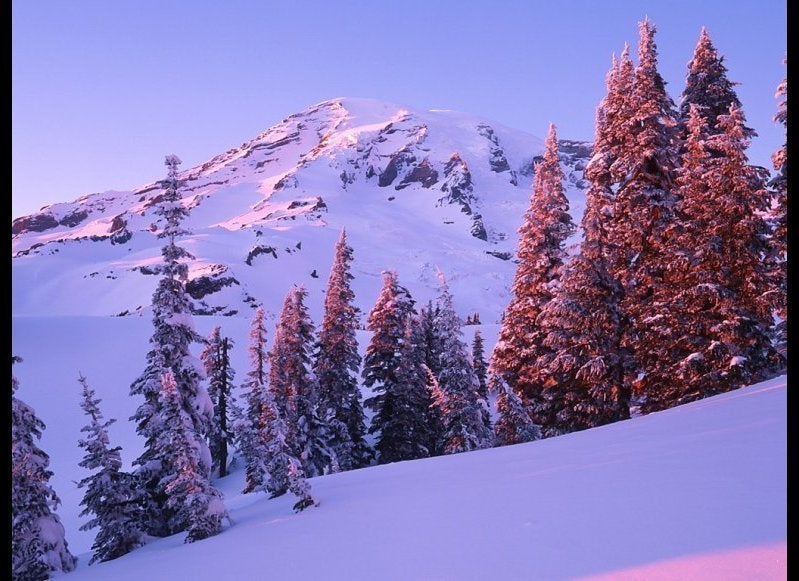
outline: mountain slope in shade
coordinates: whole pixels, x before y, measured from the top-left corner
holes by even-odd
[[[93,532],[80,532],[79,503],[83,492],[74,485],[88,473],[78,467],[80,428],[88,422],[79,407],[78,369],[96,390],[105,417],[119,419],[109,430],[112,445],[121,445],[125,470],[143,446],[128,418],[140,401],[128,395],[128,385],[142,369],[150,323],[141,317],[15,317],[12,351],[25,359],[13,369],[21,384],[17,395],[32,406],[47,425],[40,445],[50,456],[54,487],[63,502],[58,511],[66,528],[69,547],[81,560],[69,579],[347,579],[557,580],[582,578],[621,579],[786,579],[787,550],[787,389],[785,376],[665,411],[585,431],[520,445],[374,467],[309,480],[320,506],[294,515],[291,495],[269,500],[265,494],[240,495],[244,479],[240,464],[230,476],[216,481],[235,524],[218,536],[185,546],[183,534],[161,539],[109,563],[87,566]],[[205,335],[217,323],[236,341],[233,363],[240,379],[245,374],[247,321],[240,317],[197,317],[198,330]],[[490,349],[498,332],[495,324],[480,327]],[[362,350],[369,334],[358,332]],[[465,327],[467,341],[476,327]]]
[[[333,245],[343,227],[355,251],[354,286],[359,305],[366,312],[378,293],[381,271],[393,268],[418,301],[425,301],[435,293],[437,267],[446,274],[462,315],[478,311],[485,322],[496,321],[509,298],[518,230],[530,200],[533,159],[543,151],[541,139],[476,117],[450,111],[418,111],[378,101],[346,98],[322,102],[290,117],[247,142],[182,173],[184,202],[192,211],[186,225],[194,233],[181,242],[194,254],[189,287],[198,314],[249,315],[259,303],[276,312],[290,283],[304,284],[315,299],[322,295],[332,259]],[[161,256],[154,210],[162,192],[158,180],[133,191],[90,194],[70,203],[55,204],[12,222],[12,312],[21,315],[125,315],[145,312],[157,280],[154,269]],[[583,206],[582,169],[591,149],[587,144],[563,140],[561,151],[574,220],[579,221]]]

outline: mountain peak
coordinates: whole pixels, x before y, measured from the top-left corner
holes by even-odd
[[[540,138],[477,117],[448,110],[422,111],[373,99],[342,97],[323,101],[292,115],[247,141],[179,174],[184,203],[191,211],[187,225],[194,234],[184,241],[196,258],[189,273],[197,313],[241,315],[260,304],[276,312],[288,284],[305,283],[312,295],[323,292],[324,277],[310,275],[329,270],[335,238],[344,226],[355,252],[356,288],[362,310],[367,313],[379,287],[379,273],[385,269],[398,270],[400,279],[420,301],[435,295],[435,267],[446,273],[462,313],[482,310],[484,322],[498,318],[509,292],[518,227],[529,202],[533,160],[543,150]],[[148,276],[160,259],[159,222],[153,210],[163,193],[160,178],[135,190],[86,195],[71,203],[55,204],[12,222],[12,245],[14,277],[13,304],[15,314],[135,314],[147,310],[157,276]],[[572,143],[564,162],[574,219],[578,221],[582,211],[582,150]]]

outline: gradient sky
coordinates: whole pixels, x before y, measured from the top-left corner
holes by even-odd
[[[786,0],[233,0],[12,0],[12,218],[30,213],[49,203],[73,200],[81,195],[111,189],[131,189],[165,176],[164,155],[175,152],[187,169],[244,142],[289,115],[323,100],[344,96],[376,98],[415,108],[444,108],[467,112],[544,137],[550,120],[557,125],[560,138],[592,140],[595,108],[605,92],[604,80],[613,54],[629,43],[636,61],[637,23],[647,15],[657,28],[659,68],[671,96],[678,101],[701,26],[705,25],[737,88],[749,125],[759,132],[748,152],[751,162],[771,168],[769,156],[784,140],[783,129],[771,121],[776,110],[775,89],[786,73]]]

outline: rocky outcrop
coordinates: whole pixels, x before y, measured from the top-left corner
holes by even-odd
[[[419,183],[424,188],[429,188],[438,182],[438,173],[430,164],[427,160],[423,160],[410,171],[394,189],[400,190],[414,183]]]
[[[473,184],[471,174],[464,160],[455,152],[444,167],[444,180],[441,186],[441,191],[448,194],[439,200],[439,203],[457,204],[464,213],[472,217],[472,224],[470,232],[473,236],[482,240],[488,240],[488,235],[481,214],[474,212],[473,205],[476,200],[473,193]]]
[[[444,170],[444,179],[441,187],[441,191],[447,194],[439,200],[439,203],[456,204],[460,205],[462,211],[468,215],[472,215],[472,209],[470,203],[474,201],[472,176],[465,162],[456,151],[450,158],[446,164]]]
[[[400,172],[410,165],[416,162],[416,158],[408,148],[403,148],[392,155],[386,167],[380,174],[378,180],[378,186],[382,187],[386,187],[392,184]]]
[[[504,152],[494,131],[489,125],[482,124],[477,126],[478,133],[490,141],[489,150],[490,155],[488,160],[491,171],[498,173],[506,172],[510,172],[510,183],[517,186],[517,181],[516,174],[511,169]]]
[[[17,219],[12,222],[12,234],[15,235],[27,232],[42,232],[56,227],[60,224],[53,215],[45,213],[22,217]]]
[[[254,258],[260,255],[265,254],[270,254],[276,259],[278,258],[277,253],[277,249],[270,246],[265,246],[259,245],[254,247],[249,251],[245,261],[247,265],[251,266]]]
[[[209,295],[217,292],[228,286],[241,284],[233,276],[221,276],[217,274],[208,276],[204,275],[191,280],[186,283],[186,291],[194,300],[199,300]]]
[[[75,210],[60,220],[59,223],[60,225],[68,227],[74,227],[78,225],[85,220],[88,216],[88,212],[84,210]]]
[[[127,226],[128,226],[127,220],[125,218],[123,213],[114,217],[109,232],[111,234],[110,238],[111,244],[123,244],[130,240],[133,236]]]

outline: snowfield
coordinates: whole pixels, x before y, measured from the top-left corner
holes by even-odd
[[[79,370],[97,392],[104,417],[119,420],[109,430],[112,445],[120,445],[127,469],[143,445],[128,419],[140,401],[128,395],[130,382],[142,371],[151,325],[148,317],[16,317],[12,327],[12,352],[25,360],[12,370],[21,383],[16,395],[34,408],[47,427],[39,445],[51,456],[52,484],[63,503],[59,510],[70,549],[80,560],[70,579],[156,580],[161,579],[401,580],[574,579],[785,579],[787,575],[787,399],[786,376],[704,400],[611,425],[521,445],[380,466],[309,479],[319,506],[295,515],[292,495],[270,500],[262,493],[242,495],[243,475],[241,468],[214,483],[223,491],[233,525],[217,536],[187,546],[184,533],[155,541],[117,560],[87,566],[94,531],[79,532],[81,491],[74,484],[88,474],[77,465],[83,454],[76,444],[87,421],[80,408]],[[216,323],[237,343],[232,353],[238,380],[246,375],[246,335],[250,321],[243,317],[195,317],[196,328],[205,336]],[[482,325],[487,354],[496,339],[496,325]],[[363,351],[369,335],[362,331],[358,337]],[[466,326],[465,339],[470,342],[475,326]]]

